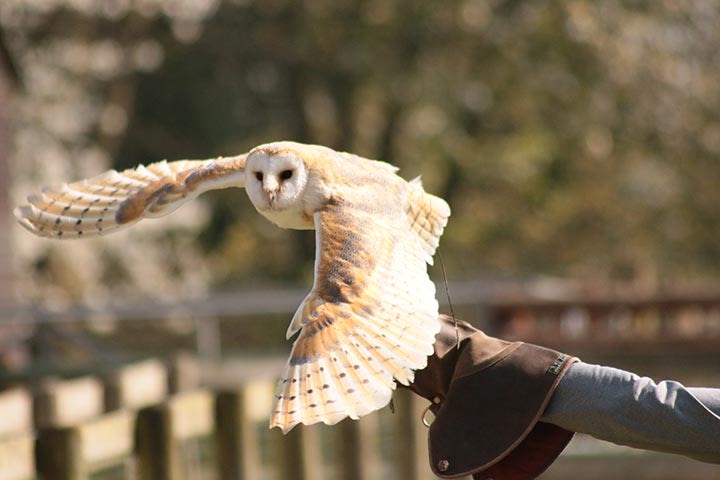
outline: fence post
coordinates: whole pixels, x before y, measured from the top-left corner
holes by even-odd
[[[80,444],[80,436],[78,430],[71,428],[52,428],[41,431],[37,444],[37,465],[39,473],[45,478],[56,480],[82,480],[87,476],[84,470]]]
[[[256,422],[247,415],[248,396],[242,391],[234,391],[220,392],[216,399],[216,437],[218,457],[219,475],[221,480],[248,480],[259,478],[259,454]]]
[[[341,444],[340,449],[341,475],[344,480],[370,480],[376,478],[375,471],[378,466],[377,450],[373,447],[376,443],[378,432],[378,414],[372,414],[357,420],[345,419],[335,427],[340,429]]]
[[[180,471],[179,460],[172,446],[170,423],[165,407],[161,405],[143,408],[138,413],[136,432],[136,445],[140,478],[144,480],[168,480],[177,479]]]
[[[310,480],[304,474],[304,468],[301,451],[302,447],[301,435],[297,426],[285,436],[277,429],[272,429],[270,432],[271,443],[276,446],[276,460],[279,474],[278,478],[282,480]]]
[[[396,460],[398,479],[415,480],[435,478],[432,474],[428,465],[427,429],[420,420],[426,405],[422,405],[425,401],[416,396],[406,389],[401,388],[396,391],[394,398],[396,422],[398,438],[405,439],[404,445],[406,445],[407,451],[400,454]]]
[[[196,356],[186,351],[182,351],[174,354],[167,360],[168,372],[168,389],[170,394],[177,394],[183,392],[197,389],[201,383],[201,366]]]
[[[321,442],[320,436],[321,428],[318,424],[310,426],[300,426],[298,432],[300,440],[301,455],[303,478],[309,480],[321,479],[323,471],[323,464],[320,446]]]
[[[138,415],[136,443],[139,465],[140,477],[145,480],[175,480],[183,478],[184,466],[183,461],[182,442],[204,436],[211,436],[215,434],[212,398],[208,391],[199,390],[178,395],[160,405],[143,408]]]
[[[322,462],[318,446],[319,439],[318,426],[297,425],[291,431],[284,435],[277,429],[273,429],[271,433],[272,443],[278,445],[278,455],[279,478],[297,480],[314,480],[322,478]]]
[[[266,428],[273,387],[271,382],[263,380],[247,382],[239,391],[222,392],[218,395],[216,417],[219,464],[221,480],[254,479],[260,477],[260,453],[258,447],[258,432],[259,422],[263,422],[262,428]],[[269,444],[273,446],[280,478],[296,480],[318,480],[322,474],[322,462],[319,445],[319,431],[317,426],[309,427],[300,424],[285,436],[277,429],[268,432]]]
[[[54,427],[39,431],[37,446],[37,458],[38,470],[43,478],[55,480],[85,480],[91,472],[92,468],[125,458],[133,453],[133,429],[135,418],[134,413],[129,411],[120,411],[71,427]]]

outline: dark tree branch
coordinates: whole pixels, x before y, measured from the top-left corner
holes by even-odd
[[[4,74],[12,84],[12,87],[16,88],[21,85],[21,77],[18,69],[16,63],[15,63],[7,45],[2,27],[0,25],[0,72],[4,72]]]

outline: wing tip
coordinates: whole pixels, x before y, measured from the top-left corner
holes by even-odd
[[[39,232],[38,230],[35,226],[29,219],[25,218],[19,218],[18,221],[19,224],[28,231],[34,234],[38,234],[39,236]]]
[[[32,212],[32,205],[21,205],[14,208],[13,214],[18,221],[27,220],[31,216]]]
[[[34,220],[37,219],[37,208],[32,205],[20,205],[13,210],[13,214],[19,224],[28,231],[39,236],[47,236],[38,227]]]
[[[274,415],[269,422],[269,429],[278,428],[285,435],[298,425],[309,426],[315,425],[321,423],[325,425],[332,426],[337,424],[347,418],[355,421],[365,414],[350,414],[343,412],[333,412],[335,413],[323,417],[319,416],[310,419],[304,418],[297,420],[293,420],[289,422],[282,422],[278,419],[279,415]],[[378,410],[389,403],[389,401],[383,405],[370,411],[374,411]]]
[[[280,429],[283,435],[287,435],[294,427],[300,423],[300,422],[289,423],[284,425],[272,418],[269,425],[269,429],[277,428]]]

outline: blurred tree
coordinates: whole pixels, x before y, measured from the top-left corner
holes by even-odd
[[[583,279],[626,280],[651,285],[717,278],[720,268],[719,166],[720,148],[720,53],[720,1],[568,1],[452,0],[444,3],[406,0],[220,1],[143,0],[116,2],[54,0],[44,5],[8,0],[0,6],[0,19],[28,85],[16,143],[17,191],[28,192],[45,180],[90,175],[112,162],[118,169],[163,158],[203,157],[239,152],[261,142],[284,139],[319,143],[396,163],[408,178],[422,173],[427,188],[446,197],[455,211],[441,245],[451,276],[553,274]],[[91,244],[96,253],[73,252],[57,245],[22,239],[22,260],[37,295],[58,286],[78,297],[153,288],[176,294],[218,284],[308,281],[312,269],[312,235],[278,230],[254,214],[240,192],[225,191],[209,196],[210,211],[202,202],[160,222],[145,222],[125,237]],[[73,262],[94,264],[86,274],[72,268]]]
[[[11,312],[16,303],[15,292],[15,275],[13,263],[13,245],[10,226],[12,220],[10,199],[8,194],[11,179],[10,172],[10,149],[12,130],[11,126],[14,110],[14,93],[20,86],[15,64],[7,48],[4,38],[0,30],[0,311],[5,320],[15,320],[7,312]],[[33,327],[29,325],[13,324],[0,327],[0,370],[23,367],[30,358],[26,340],[33,332]]]
[[[8,194],[10,183],[10,162],[9,155],[11,130],[10,126],[11,118],[12,92],[17,87],[18,79],[14,63],[8,51],[1,30],[0,32],[0,104],[3,108],[0,108],[0,308],[8,306],[14,303],[14,275],[12,263],[12,241],[10,233],[11,211],[11,204]]]

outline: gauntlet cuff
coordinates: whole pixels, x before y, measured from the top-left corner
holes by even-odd
[[[556,426],[538,421],[559,382],[575,358],[547,348],[521,342],[510,342],[490,337],[463,321],[457,321],[457,332],[452,318],[441,315],[442,329],[436,338],[435,353],[429,358],[427,368],[416,372],[415,381],[410,387],[415,393],[433,402],[431,409],[436,417],[429,429],[429,450],[431,467],[434,473],[444,479],[472,475],[474,479],[523,480],[535,478],[553,462],[572,438],[573,433]]]

